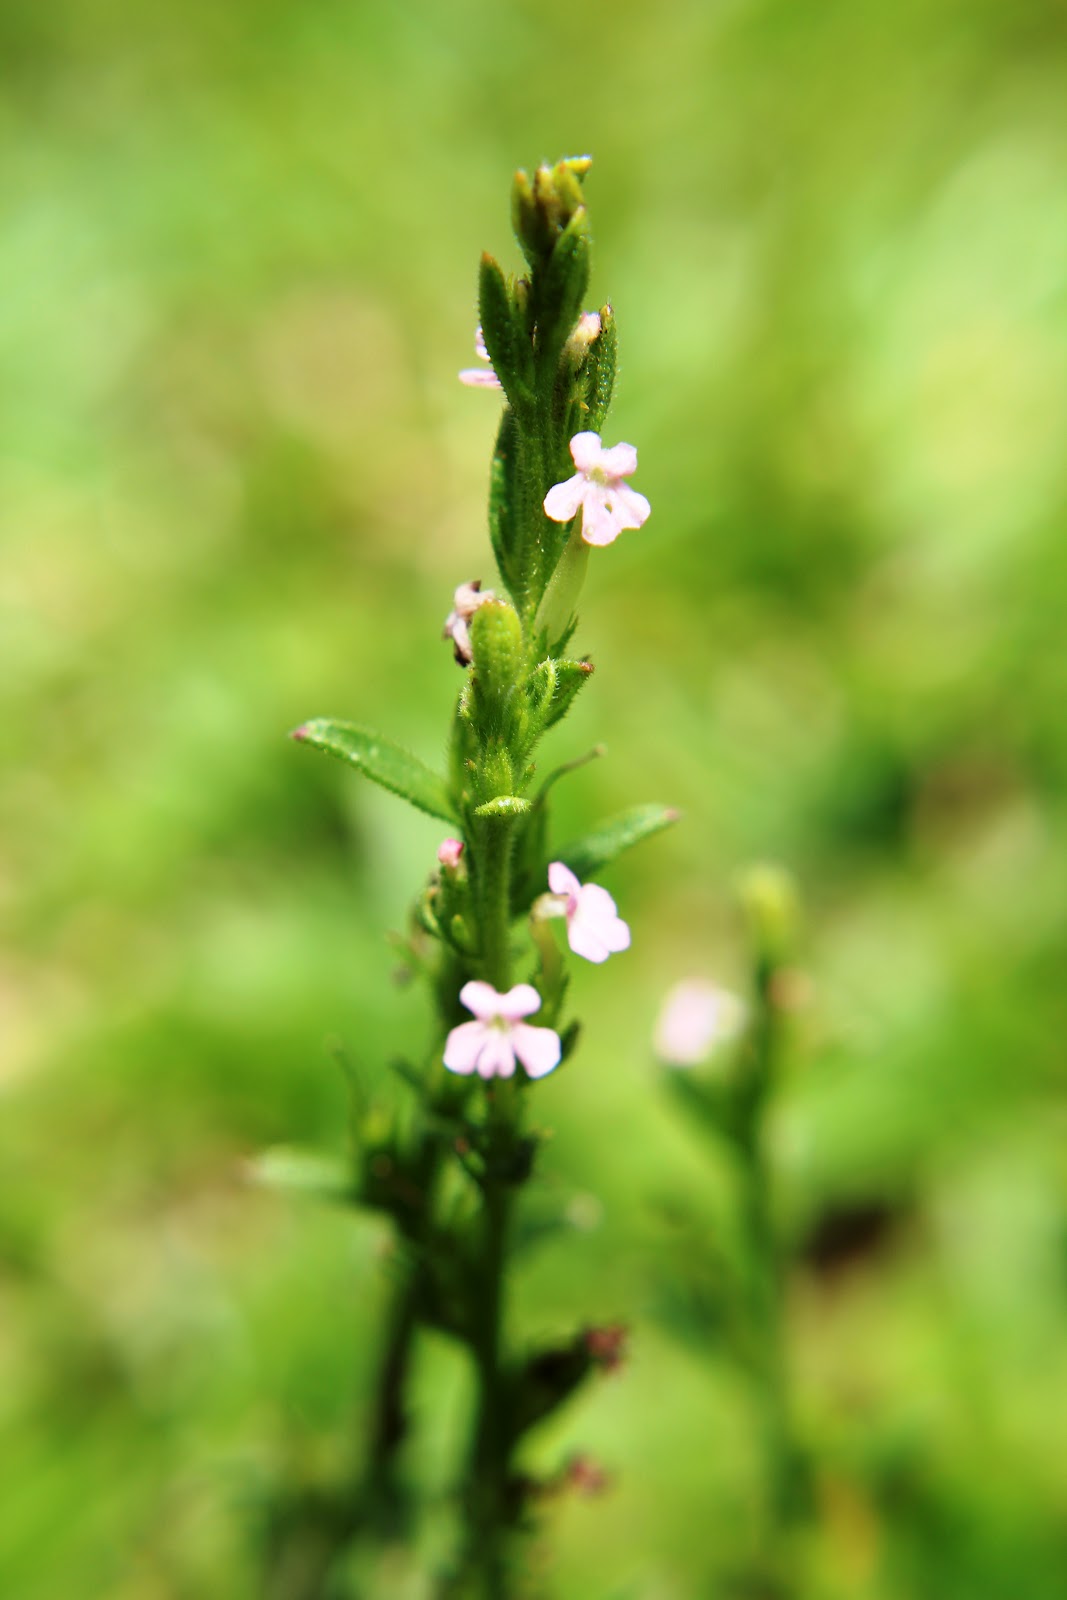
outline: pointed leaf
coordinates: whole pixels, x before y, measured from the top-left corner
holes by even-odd
[[[415,756],[380,736],[350,723],[322,718],[311,720],[294,731],[292,737],[348,762],[374,781],[430,815],[452,823],[457,820],[442,779]]]
[[[623,851],[660,831],[678,820],[679,812],[670,808],[652,804],[631,808],[605,823],[583,838],[561,849],[554,858],[561,860],[581,879],[586,879],[611,862]]]

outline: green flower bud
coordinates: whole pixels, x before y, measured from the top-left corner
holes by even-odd
[[[521,622],[515,609],[507,601],[493,600],[483,603],[474,614],[469,625],[473,668],[473,708],[475,722],[482,737],[503,737],[507,733],[512,699],[522,674],[523,643]]]
[[[785,869],[770,863],[757,863],[743,872],[737,881],[737,897],[748,926],[750,936],[758,959],[770,966],[777,966],[787,958],[795,941],[799,916],[799,901],[794,879]]]

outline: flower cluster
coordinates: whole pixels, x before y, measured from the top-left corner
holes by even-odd
[[[531,1026],[520,1020],[541,1008],[541,998],[531,985],[521,983],[502,995],[485,982],[470,981],[461,989],[459,999],[477,1020],[459,1025],[449,1033],[444,1052],[444,1066],[455,1073],[475,1073],[484,1078],[513,1076],[517,1057],[530,1077],[543,1077],[560,1063],[562,1048],[558,1034],[552,1029]],[[630,928],[618,915],[614,900],[600,885],[582,884],[563,862],[553,862],[548,869],[549,893],[536,902],[535,916],[566,918],[568,943],[573,952],[596,964],[606,961],[609,955],[630,948]],[[462,845],[449,838],[438,849],[438,860],[444,865],[457,866]]]

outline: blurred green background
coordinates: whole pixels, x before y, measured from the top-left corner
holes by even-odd
[[[783,1224],[796,1252],[789,1301],[798,1419],[820,1467],[801,1593],[836,1600],[1059,1600],[1067,1580],[1067,1214],[1064,513],[1067,496],[1067,14],[1038,0],[578,3],[67,0],[0,6],[0,907],[0,1594],[19,1600],[253,1600],[258,1506],[285,1477],[330,1481],[369,1391],[383,1294],[380,1227],[248,1186],[247,1158],[277,1141],[340,1148],[346,1101],[326,1041],[338,1037],[373,1076],[427,1024],[384,940],[430,868],[440,829],[284,737],[312,713],[361,719],[434,760],[459,680],[439,631],[455,583],[490,574],[483,499],[497,400],[455,382],[471,355],[478,252],[516,264],[506,206],[512,168],[589,149],[595,297],[617,308],[623,370],[608,437],[636,442],[653,518],[592,560],[579,639],[599,671],[545,759],[609,745],[561,794],[561,834],[638,800],[679,804],[685,823],[620,863],[607,880],[635,931],[632,954],[574,977],[587,1040],[573,1068],[539,1088],[549,1190],[577,1198],[577,1234],[533,1257],[514,1287],[517,1326],[545,1338],[592,1319],[629,1323],[633,1358],[538,1439],[537,1467],[587,1449],[614,1479],[609,1495],[554,1504],[538,1559],[559,1597],[652,1600],[712,1596],[751,1552],[756,1463],[748,1398],[709,1340],[677,1338],[661,1294],[664,1259],[697,1270],[685,1239],[712,1235],[727,1176],[670,1109],[646,1042],[664,990],[684,974],[745,981],[729,883],[756,856],[782,861],[802,885],[809,994],[775,1130]],[[424,1351],[418,1474],[447,1486],[465,1378],[444,1346]],[[423,1593],[399,1565],[381,1593]]]

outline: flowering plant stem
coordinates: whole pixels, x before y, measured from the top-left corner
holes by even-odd
[[[596,963],[629,946],[630,934],[607,891],[584,879],[675,819],[663,806],[637,806],[568,846],[549,849],[548,791],[584,760],[570,760],[535,786],[537,745],[567,714],[594,669],[568,652],[590,549],[644,523],[649,503],[625,482],[638,464],[632,445],[602,448],[599,433],[615,386],[615,322],[610,306],[583,313],[591,250],[583,184],[590,162],[578,157],[514,178],[511,215],[528,270],[515,278],[485,254],[480,269],[479,368],[459,374],[470,386],[497,390],[505,400],[490,469],[489,528],[500,588],[460,584],[445,630],[464,675],[452,723],[448,774],[440,777],[413,755],[355,724],[318,718],[296,730],[296,738],[339,758],[449,827],[432,876],[416,904],[407,948],[412,966],[428,980],[436,1011],[432,1043],[422,1067],[394,1064],[417,1100],[413,1114],[379,1098],[357,1104],[348,1199],[391,1216],[399,1268],[366,1455],[347,1528],[396,1534],[409,1520],[403,1446],[409,1433],[409,1378],[420,1328],[442,1331],[469,1355],[476,1382],[470,1438],[456,1499],[462,1524],[440,1593],[503,1600],[513,1592],[511,1547],[517,1530],[530,1524],[537,1488],[516,1466],[525,1433],[565,1402],[597,1365],[615,1365],[618,1337],[612,1330],[583,1329],[561,1345],[519,1353],[506,1335],[506,1288],[515,1255],[513,1224],[522,1191],[534,1172],[539,1136],[525,1129],[536,1084],[572,1054],[578,1025],[560,1026],[568,976],[549,921],[561,920],[571,952]]]

